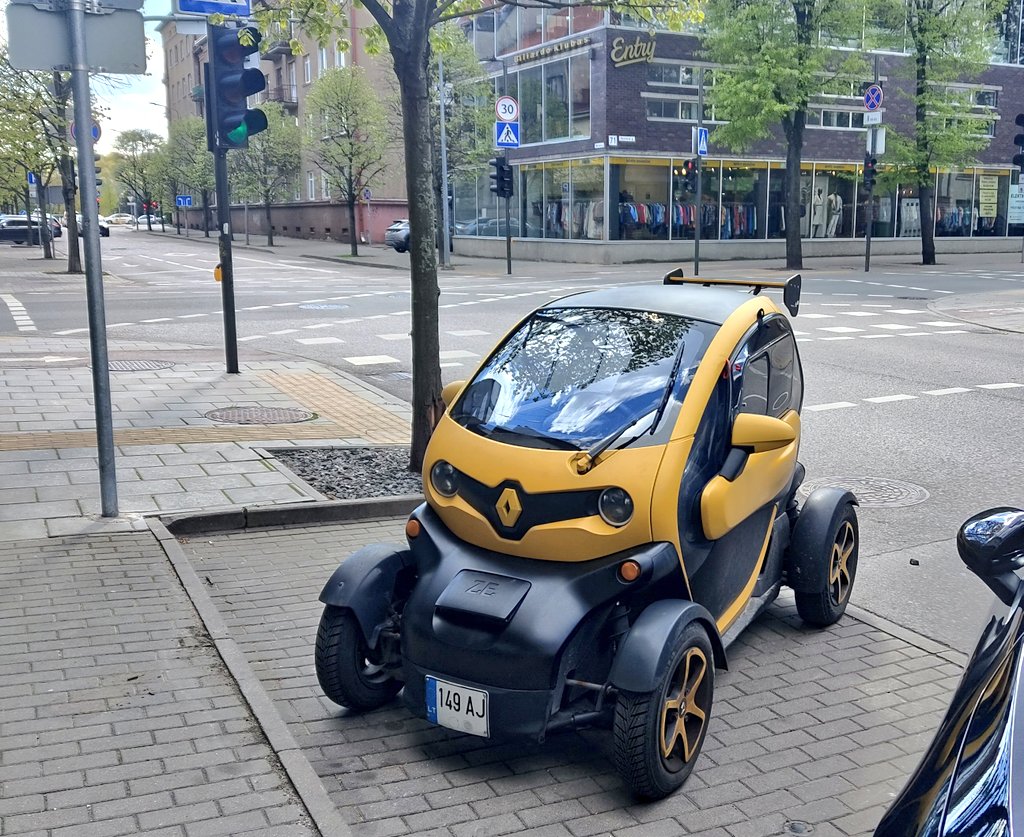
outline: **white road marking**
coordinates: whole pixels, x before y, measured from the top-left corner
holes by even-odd
[[[940,321],[931,321],[925,322],[918,323],[918,325],[944,328],[949,327],[955,327],[963,324],[962,322]]]
[[[17,298],[12,295],[6,294],[0,294],[0,299],[8,309],[19,331],[24,332],[36,332],[37,328],[24,307]]]
[[[952,387],[950,388],[940,389],[936,390],[924,391],[922,394],[934,396],[940,396],[964,393],[974,391],[970,389],[962,387]]]
[[[398,360],[389,356],[380,355],[376,356],[362,356],[342,358],[347,362],[353,365],[360,366],[379,364],[398,363]]]
[[[198,318],[208,316],[208,314],[204,313],[196,313],[192,314],[184,315],[179,315],[178,319]]]
[[[275,336],[280,335],[295,333],[298,329],[283,329],[279,330],[270,332],[270,334]]]
[[[395,341],[411,339],[411,335],[408,333],[396,333],[394,334],[381,334],[375,335],[380,339],[391,341]]]
[[[305,345],[317,345],[343,343],[345,341],[340,338],[336,337],[320,337],[316,338],[302,338],[296,339],[296,342]]]
[[[156,318],[141,320],[140,323],[150,323],[167,322],[172,320],[172,318],[165,317],[161,318]]]
[[[879,316],[879,312],[854,311],[850,311],[845,313],[849,316],[860,317],[872,317]]]
[[[854,403],[850,402],[834,402],[825,404],[809,406],[804,407],[804,410],[811,411],[822,411],[852,407],[858,406]]]
[[[464,365],[460,362],[443,362],[439,364],[441,368],[445,368],[460,367]]]
[[[1004,383],[998,383],[977,385],[978,388],[992,390],[1003,389],[1018,388],[1024,386],[1024,384],[1009,382]]]
[[[874,339],[891,338],[897,336],[893,334],[869,334],[867,335],[862,335],[860,339]]]
[[[802,319],[819,319],[834,318],[834,316],[830,314],[808,313],[802,315]]]
[[[873,403],[884,403],[908,400],[916,400],[917,396],[902,394],[897,395],[881,396],[877,397],[865,398],[865,401]]]
[[[449,351],[443,351],[439,353],[439,358],[442,360],[453,360],[459,358],[473,358],[478,356],[475,353],[464,350],[451,350]]]
[[[252,335],[248,336],[242,337],[237,338],[238,342],[246,342],[261,339],[265,339],[264,335]]]
[[[488,336],[490,332],[472,329],[470,330],[463,330],[447,331],[446,334],[457,337],[465,337]]]
[[[820,327],[816,330],[830,332],[839,334],[858,333],[863,332],[863,329],[845,326],[835,326],[831,327]]]
[[[894,331],[901,330],[911,330],[912,326],[897,324],[882,324],[872,323],[871,325],[876,328]]]

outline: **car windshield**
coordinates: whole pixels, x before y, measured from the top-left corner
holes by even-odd
[[[678,401],[682,399],[716,326],[681,316],[645,311],[590,308],[545,309],[532,315],[499,347],[464,391],[450,414],[455,421],[479,434],[530,447],[585,449],[661,407],[670,384]]]

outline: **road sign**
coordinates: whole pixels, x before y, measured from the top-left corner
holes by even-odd
[[[372,190],[368,187],[364,187],[362,191],[362,197],[364,201],[370,201],[372,198]]]
[[[883,127],[879,127],[872,132],[875,134],[875,146],[872,153],[871,142],[871,131],[865,133],[867,151],[877,156],[883,155],[885,152],[886,129]]]
[[[176,205],[179,207],[192,207],[193,203],[193,199],[191,195],[176,195]]]
[[[709,129],[705,127],[693,127],[691,137],[691,152],[703,157],[708,156]]]
[[[220,14],[230,16],[248,17],[250,13],[250,0],[175,0],[172,5],[174,13],[197,15],[207,15]]]
[[[27,183],[30,185],[35,185],[37,182],[37,178],[34,172],[29,171],[27,174]]]
[[[101,131],[99,125],[94,121],[91,126],[91,132],[93,141],[95,142],[99,140],[101,135]],[[70,124],[70,135],[73,140],[77,140],[76,127],[76,123],[72,121]]]
[[[495,110],[497,118],[500,122],[518,122],[519,118],[519,103],[513,96],[502,96],[497,99],[495,106]]]
[[[502,122],[500,121],[495,123],[495,145],[499,148],[518,148],[520,145],[520,122]]]
[[[9,61],[16,70],[50,70],[69,67],[72,62],[67,16],[62,12],[43,11],[33,6],[19,3],[9,3],[6,11],[8,35],[7,42]],[[144,74],[146,70],[146,41],[142,14],[136,11],[116,10],[106,14],[85,14],[85,39],[88,45],[89,70],[113,74]]]
[[[883,92],[881,86],[877,84],[872,84],[866,90],[864,94],[864,105],[866,110],[870,112],[877,111],[881,108],[883,97]]]
[[[869,111],[864,114],[863,123],[866,126],[873,126],[881,125],[882,121],[882,114],[878,111]]]

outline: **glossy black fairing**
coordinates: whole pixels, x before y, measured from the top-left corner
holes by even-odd
[[[875,837],[1019,837],[1024,833],[1024,656],[1024,585],[1018,585],[1015,598],[1009,607],[999,604],[981,636],[944,719],[918,768],[875,831]]]

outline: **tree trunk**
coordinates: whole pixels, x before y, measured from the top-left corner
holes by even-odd
[[[273,230],[271,218],[271,195],[267,192],[264,196],[264,207],[267,231],[267,247],[274,247],[273,234]]]
[[[210,236],[210,213],[209,190],[204,188],[201,192],[202,207],[203,215],[203,225],[204,237],[209,238]]]
[[[439,355],[437,254],[434,244],[435,216],[433,156],[430,152],[430,132],[428,70],[428,27],[414,17],[415,8],[421,4],[395,3],[394,10],[397,31],[390,39],[394,65],[400,88],[405,149],[405,164],[410,224],[411,302],[413,395],[410,470],[421,471],[426,448],[433,429],[443,412]]]
[[[82,265],[79,247],[78,227],[75,209],[75,194],[73,168],[73,164],[69,155],[65,154],[60,157],[60,170],[62,181],[62,192],[67,220],[66,232],[67,236],[68,263],[67,272],[72,275],[82,273]]]
[[[787,142],[785,182],[785,211],[786,263],[787,269],[802,270],[801,214],[801,195],[800,190],[803,135],[806,112],[799,109],[783,120],[783,127]],[[813,207],[807,206],[805,212],[811,212]]]
[[[350,236],[350,254],[353,256],[358,256],[358,236],[356,226],[356,201],[355,196],[350,189],[348,203],[348,209]]]
[[[40,234],[43,246],[44,255],[44,259],[54,259],[54,254],[52,240],[52,232],[45,203],[45,194],[41,179],[37,175],[36,184],[37,204],[40,208]]]
[[[933,222],[934,179],[926,162],[929,157],[930,138],[928,134],[927,121],[928,117],[925,96],[928,90],[928,55],[922,38],[916,38],[917,48],[915,59],[915,86],[916,100],[915,123],[915,143],[918,162],[916,171],[918,184],[919,214],[921,225],[922,265],[936,265]]]

